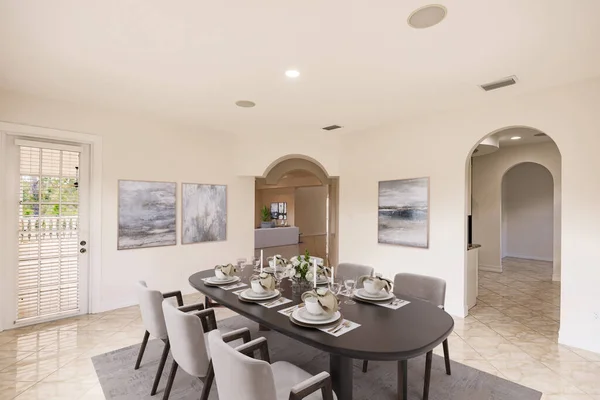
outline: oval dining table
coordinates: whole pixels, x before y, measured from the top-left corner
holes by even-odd
[[[397,381],[398,399],[407,400],[407,363],[409,359],[428,353],[444,341],[452,332],[454,324],[452,317],[443,310],[425,301],[406,297],[410,303],[396,310],[357,301],[353,305],[344,304],[345,296],[340,296],[342,315],[346,319],[362,325],[357,328],[337,337],[317,329],[301,327],[291,322],[289,318],[277,311],[302,302],[299,296],[292,296],[291,282],[287,279],[282,280],[281,286],[284,290],[282,296],[293,300],[278,307],[268,308],[257,304],[240,301],[234,291],[205,285],[202,279],[214,276],[213,269],[199,272],[190,276],[189,281],[191,286],[209,298],[266,328],[271,329],[329,354],[330,358],[330,373],[334,390],[339,400],[352,400],[353,384],[353,359],[363,360],[396,361],[398,365]],[[250,276],[254,273],[251,267],[247,267],[240,275],[242,282],[248,284]]]

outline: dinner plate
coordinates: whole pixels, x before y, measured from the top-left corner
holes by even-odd
[[[272,299],[280,295],[279,289],[273,292],[264,294],[258,294],[254,292],[250,287],[240,293],[239,296],[240,299],[246,301],[250,301],[254,302],[267,300]]]
[[[315,319],[316,316],[307,317],[306,315],[309,314],[304,307],[300,307],[293,312],[291,316],[292,317],[299,322],[310,325],[325,325],[330,324],[336,321],[341,317],[341,312],[337,311],[333,314],[331,316],[327,316],[327,318]]]
[[[239,281],[240,277],[236,276],[225,279],[218,279],[215,277],[210,277],[203,283],[210,285],[215,286],[231,284]]]
[[[389,293],[383,290],[379,292],[379,293],[375,295],[368,293],[365,289],[361,288],[356,291],[354,295],[359,298],[372,301],[381,301],[390,300],[394,297],[394,293]]]
[[[331,319],[331,315],[328,315],[324,313],[318,315],[310,314],[306,308],[303,307],[298,309],[298,312],[300,316],[304,319],[308,321],[320,321],[327,320]]]
[[[308,328],[326,328],[334,326],[338,323],[343,319],[342,315],[340,314],[339,318],[333,321],[326,324],[315,324],[311,322],[312,323],[305,323],[298,320],[293,317],[293,313],[289,317],[290,321],[294,324],[300,326]]]

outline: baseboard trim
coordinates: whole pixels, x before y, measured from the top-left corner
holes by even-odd
[[[560,282],[561,281],[561,277],[559,272],[558,274],[553,274],[552,279],[552,281],[556,282]]]
[[[594,329],[577,329],[573,330],[561,328],[559,332],[558,342],[561,344],[593,352],[600,353],[600,343],[597,338],[597,333],[594,332]]]
[[[553,258],[534,257],[530,256],[516,255],[508,254],[503,256],[503,258],[514,258],[526,260],[541,261],[549,262],[553,262]]]
[[[491,272],[502,273],[502,266],[497,266],[489,265],[479,264],[479,271]]]

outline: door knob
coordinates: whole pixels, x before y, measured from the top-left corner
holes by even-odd
[[[88,243],[84,240],[82,240],[80,243],[81,246],[84,246]]]
[[[82,248],[79,250],[81,254],[86,253],[87,250],[85,248]]]

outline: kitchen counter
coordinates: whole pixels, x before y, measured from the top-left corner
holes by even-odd
[[[255,249],[260,249],[272,247],[276,247],[293,245],[297,245],[299,240],[299,228],[294,226],[290,226],[288,227],[281,227],[269,228],[255,229]]]

